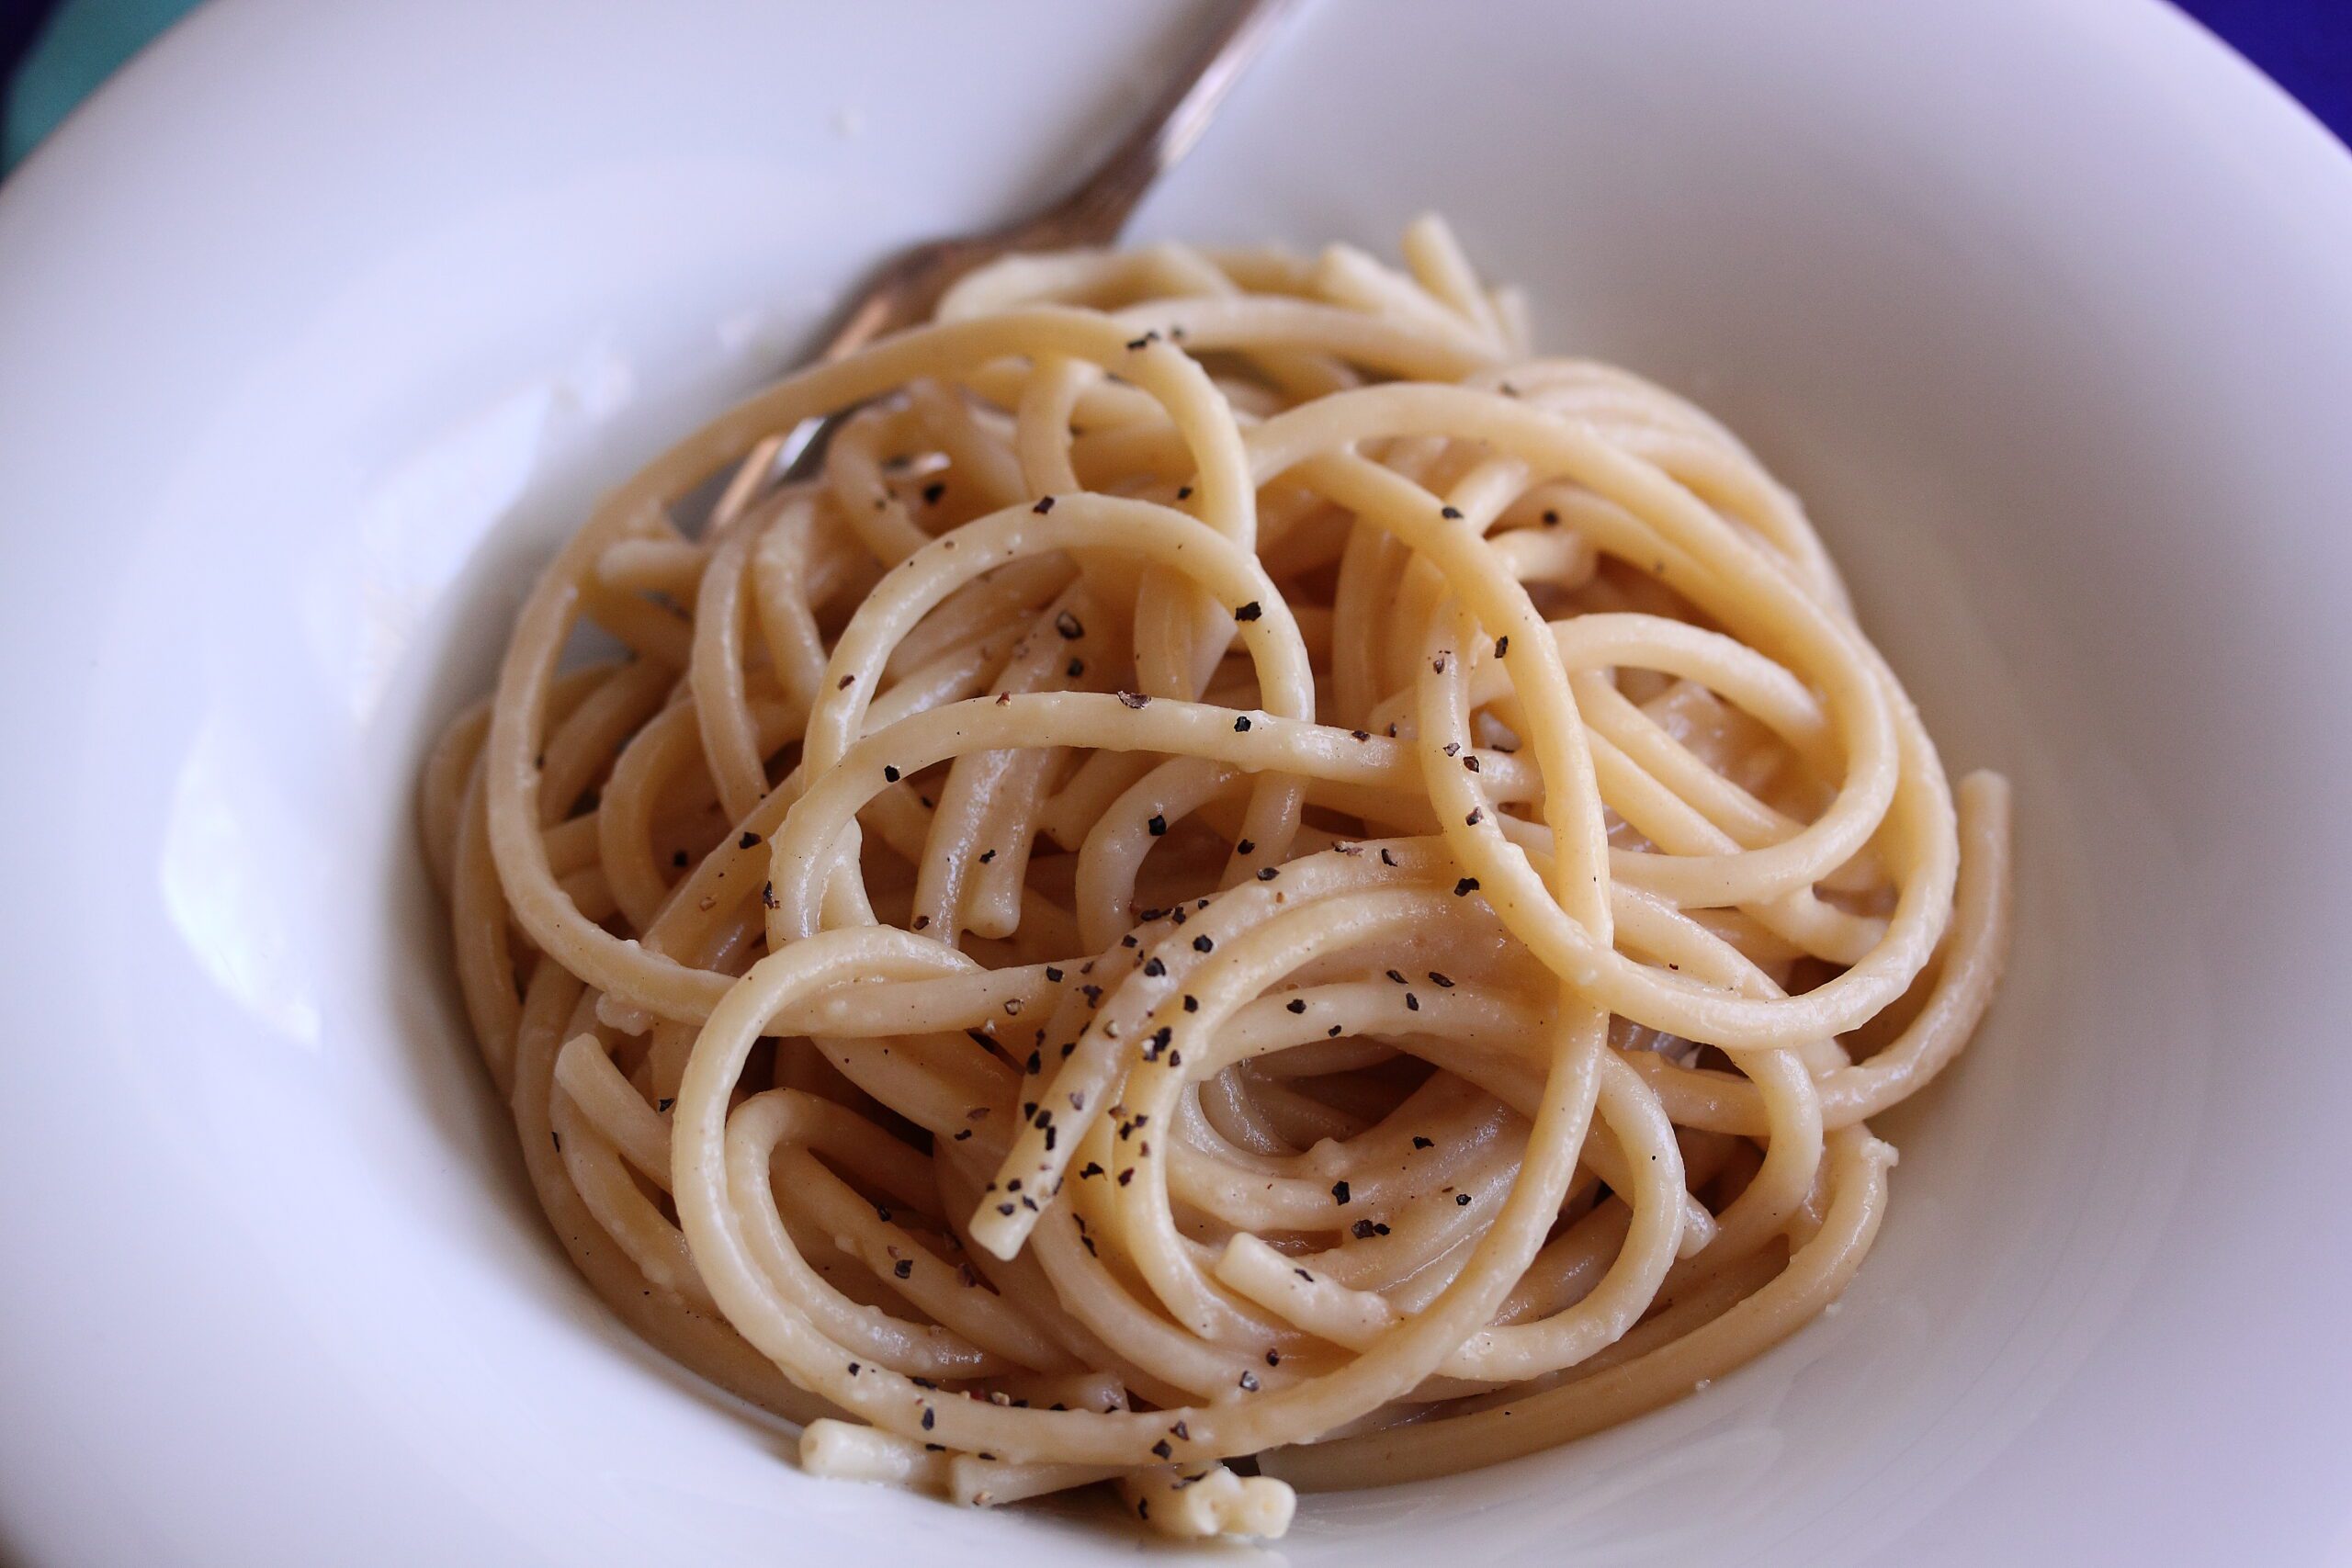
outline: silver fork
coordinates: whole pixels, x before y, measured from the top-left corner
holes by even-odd
[[[967,273],[1007,254],[1109,243],[1117,237],[1140,198],[1196,143],[1234,84],[1266,44],[1281,20],[1301,0],[1228,0],[1186,62],[1125,135],[1064,196],[1045,208],[992,230],[926,242],[908,249],[882,265],[848,306],[817,357],[823,362],[842,358],[880,336],[925,320],[947,288]],[[768,457],[788,480],[806,478],[816,468],[832,429],[850,410],[821,420],[808,420],[788,434]],[[740,505],[751,485],[730,486]],[[762,464],[763,477],[776,469]]]

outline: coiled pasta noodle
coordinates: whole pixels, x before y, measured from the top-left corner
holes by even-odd
[[[1796,502],[1708,415],[1619,368],[1531,355],[1515,297],[1481,287],[1442,223],[1412,226],[1401,272],[1344,247],[1312,259],[1171,246],[1011,260],[963,280],[927,325],[776,384],[689,436],[611,495],[549,565],[520,612],[493,695],[450,725],[424,772],[424,843],[450,902],[460,988],[548,1216],[586,1278],[639,1333],[717,1382],[804,1424],[803,1464],[987,1506],[1112,1479],[1133,1513],[1172,1535],[1280,1534],[1295,1491],[1437,1475],[1564,1441],[1679,1397],[1787,1336],[1844,1289],[1881,1224],[1894,1153],[1864,1122],[1934,1077],[1969,1039],[1998,984],[2009,919],[2007,786],[1980,773],[1954,788]],[[848,411],[813,481],[775,480],[780,437],[803,420]],[[673,506],[729,464],[735,476],[706,525],[683,530]],[[571,657],[589,621],[627,649],[602,663]]]

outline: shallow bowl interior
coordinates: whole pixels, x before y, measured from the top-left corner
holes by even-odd
[[[1180,7],[509,4],[303,7],[227,0],[173,34],[0,195],[0,474],[13,758],[1,916],[21,1102],[0,1157],[10,1264],[0,1271],[0,1527],[36,1561],[462,1562],[1089,1562],[1103,1540],[1085,1512],[971,1514],[796,1473],[786,1435],[699,1388],[608,1320],[544,1233],[456,1010],[412,827],[413,776],[431,729],[485,684],[522,586],[602,487],[790,356],[840,286],[892,243],[984,220],[1042,192],[1169,58]],[[1141,220],[1145,235],[1387,245],[1415,210],[1444,209],[1486,268],[1527,286],[1545,347],[1619,360],[1705,402],[1805,498],[1954,768],[2001,767],[2018,784],[2021,935],[2007,995],[1962,1065],[1883,1128],[1903,1149],[1888,1230],[1840,1311],[1698,1398],[1562,1451],[1442,1483],[1312,1500],[1280,1554],[1296,1562],[1410,1562],[1465,1539],[1496,1562],[2310,1561],[2341,1544],[2352,1429],[2347,1372],[2344,979],[2346,595],[2343,498],[2352,492],[2352,167],[2313,126],[2185,22],[2154,6],[1598,4],[1314,7]]]

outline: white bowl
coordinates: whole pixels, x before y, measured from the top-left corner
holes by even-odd
[[[845,280],[899,241],[989,220],[1045,191],[1157,73],[1185,18],[1177,6],[967,6],[223,0],[142,57],[0,192],[0,656],[9,721],[0,857],[11,1097],[0,1145],[0,1530],[30,1562],[375,1564],[1090,1561],[1110,1542],[1084,1519],[948,1507],[796,1473],[786,1438],[675,1371],[605,1316],[544,1233],[455,1007],[409,809],[424,737],[486,679],[519,588],[594,494],[730,394],[777,370]],[[1280,1554],[1298,1563],[1401,1564],[1466,1546],[1494,1563],[2322,1562],[2352,1543],[2352,1179],[2346,693],[2352,619],[2352,160],[2270,86],[2171,11],[2127,3],[1538,5],[1322,5],[1287,35],[1140,224],[1145,233],[1385,243],[1416,209],[1446,209],[1482,263],[1529,286],[1546,345],[1622,360],[1706,401],[1806,497],[1954,764],[2009,769],[2020,803],[2021,937],[2008,991],[1963,1064],[1885,1128],[1904,1150],[1888,1231],[1840,1312],[1699,1397],[1566,1450],[1442,1483],[1310,1501]]]

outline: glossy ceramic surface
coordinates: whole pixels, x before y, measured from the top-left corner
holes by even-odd
[[[0,191],[1,951],[10,1104],[0,1140],[0,1535],[34,1564],[1080,1563],[1106,1544],[1084,1512],[975,1514],[796,1473],[785,1435],[706,1392],[609,1322],[543,1231],[457,1010],[411,823],[414,773],[432,728],[483,686],[520,589],[600,488],[790,356],[837,290],[887,248],[1037,197],[1148,83],[1184,21],[1175,6],[379,1],[220,0],[141,58]],[[2019,791],[2022,940],[2007,995],[1962,1066],[1883,1129],[1904,1148],[1887,1235],[1838,1314],[1696,1399],[1573,1448],[1456,1481],[1312,1501],[1270,1561],[1374,1568],[1464,1548],[1494,1564],[2314,1563],[2344,1559],[2352,1504],[2352,1161],[2346,728],[2352,639],[2352,159],[2259,78],[2169,10],[2123,0],[1412,6],[1326,1],[1281,41],[1138,225],[1145,234],[1377,245],[1423,206],[1447,209],[1481,263],[1528,286],[1546,346],[1618,359],[1708,403],[1806,498],[1953,764],[2006,767]]]

